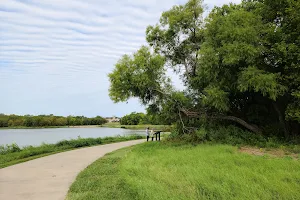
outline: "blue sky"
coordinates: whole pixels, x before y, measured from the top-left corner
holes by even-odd
[[[157,23],[162,12],[177,4],[185,4],[186,0],[62,0],[1,0],[0,13],[0,113],[11,114],[34,114],[77,115],[94,116],[98,115],[105,116],[122,116],[133,111],[140,112],[144,111],[138,100],[133,99],[126,103],[114,104],[108,97],[109,82],[107,76],[113,69],[116,62],[124,54],[130,54],[137,50],[141,45],[145,44],[145,27]],[[240,0],[206,0],[205,3],[210,10],[214,5],[220,6],[225,3],[234,2],[240,2]],[[172,75],[173,84],[180,88],[181,83],[178,78]]]

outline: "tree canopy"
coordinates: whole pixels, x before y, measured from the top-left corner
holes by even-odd
[[[122,117],[120,121],[120,124],[123,125],[133,125],[144,124],[146,115],[143,113],[139,113],[133,112],[129,114]]]
[[[131,56],[125,55],[118,62],[113,72],[109,74],[111,84],[110,89],[110,96],[115,102],[124,101],[132,97],[136,97],[151,110],[157,114],[166,116],[182,124],[183,132],[185,126],[194,125],[197,120],[204,122],[200,119],[212,120],[218,123],[232,123],[258,133],[288,138],[300,135],[300,2],[296,0],[245,0],[239,4],[232,4],[216,7],[211,11],[205,20],[202,16],[204,10],[202,0],[189,0],[186,4],[172,7],[169,11],[163,12],[159,22],[153,26],[149,26],[146,31],[146,37],[149,47],[144,46]],[[186,88],[183,92],[175,90],[166,74],[167,68],[172,68],[176,72],[183,72],[181,78]]]
[[[140,124],[163,125],[168,125],[172,124],[172,121],[162,115],[157,115],[157,113],[150,110],[148,107],[146,115],[145,113],[139,113],[133,112],[122,117],[120,121],[120,124],[123,125],[136,125]]]

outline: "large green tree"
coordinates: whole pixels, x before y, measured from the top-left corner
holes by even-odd
[[[146,38],[151,48],[143,47],[132,56],[126,55],[119,60],[115,69],[109,76],[111,82],[110,95],[114,101],[125,101],[129,98],[136,97],[151,110],[155,111],[161,115],[166,114],[171,118],[182,123],[183,127],[191,121],[189,117],[202,118],[220,121],[227,120],[240,125],[254,132],[266,132],[287,138],[299,135],[300,111],[300,16],[300,2],[295,0],[247,0],[238,5],[232,4],[214,8],[204,22],[202,18],[203,9],[201,0],[190,0],[185,5],[175,6],[162,14],[159,23],[154,26],[149,26],[146,31]],[[177,72],[183,72],[181,77],[186,87],[186,91],[176,91],[171,85],[165,73],[167,67],[171,67]]]
[[[120,121],[120,124],[123,125],[134,125],[143,124],[143,122],[146,116],[144,113],[139,113],[133,112],[129,114],[122,117]]]
[[[245,1],[239,5],[226,5],[220,8],[215,8],[209,15],[205,29],[205,38],[200,53],[199,65],[197,68],[197,75],[191,84],[193,89],[198,88],[198,93],[202,94],[202,102],[218,111],[238,117],[261,126],[268,124],[283,131],[287,138],[292,131],[295,134],[299,133],[299,99],[297,96],[300,84],[299,79],[300,75],[299,66],[300,55],[299,48],[299,14],[296,14],[296,10],[299,10],[299,1],[283,0],[277,0],[273,1]],[[279,123],[279,127],[275,126]]]

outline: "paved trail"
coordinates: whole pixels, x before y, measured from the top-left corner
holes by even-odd
[[[60,153],[37,159],[11,166],[6,168],[0,169],[0,200],[63,200],[65,197],[71,184],[75,179],[78,173],[94,161],[108,153],[121,148],[141,143],[146,140],[136,140],[132,141],[129,141],[86,148]]]

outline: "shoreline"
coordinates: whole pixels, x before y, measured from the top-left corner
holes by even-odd
[[[24,126],[20,127],[0,127],[0,130],[16,129],[45,129],[60,128],[101,128],[101,125],[81,125],[79,126],[51,126],[35,127],[22,127]]]
[[[0,127],[0,131],[3,130],[22,129],[49,129],[68,128],[115,128],[133,130],[137,130],[141,131],[146,129],[147,127],[151,127],[155,129],[161,129],[164,131],[165,131],[169,132],[172,126],[170,125],[121,125],[118,123],[105,123],[107,124],[97,125],[87,125],[69,126],[53,126],[35,127],[25,127],[21,126],[17,127]]]

